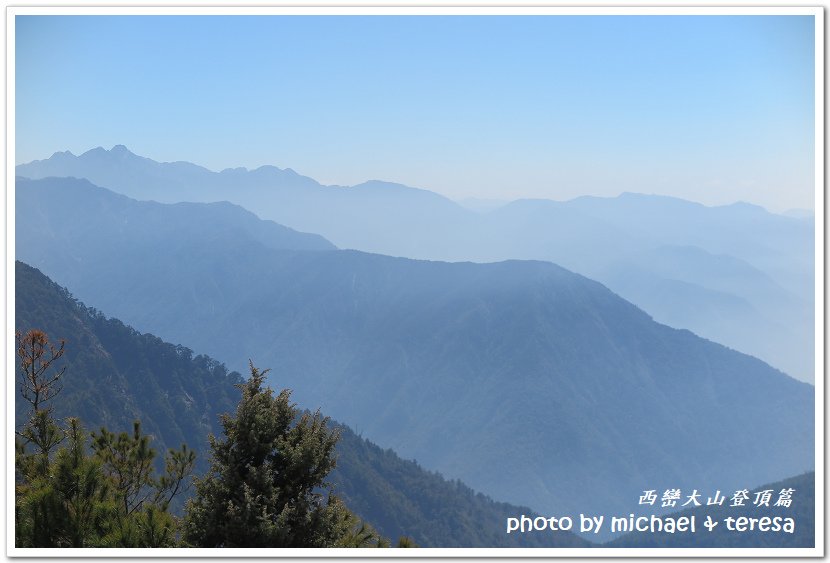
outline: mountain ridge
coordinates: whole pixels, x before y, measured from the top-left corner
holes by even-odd
[[[324,186],[310,178],[268,166],[251,171],[214,172],[196,165],[161,163],[145,159],[132,166],[130,161],[101,148],[99,156],[109,163],[94,164],[95,157],[69,159],[74,163],[37,161],[17,166],[17,173],[35,178],[45,175],[73,175],[141,200],[205,202],[227,200],[298,231],[320,234],[338,247],[407,258],[450,261],[494,262],[512,258],[550,261],[597,280],[648,311],[654,318],[754,355],[806,382],[815,380],[814,344],[814,220],[775,215],[749,203],[710,207],[673,197],[624,193],[614,198],[586,196],[562,202],[551,200],[516,200],[481,214],[431,191],[391,183],[365,184],[350,187]],[[689,265],[706,275],[681,277],[677,285],[653,263],[643,272],[643,259],[660,246],[698,248],[709,256]],[[751,266],[758,275],[746,277],[721,296],[731,273],[714,255],[728,255]],[[625,282],[642,273],[662,290],[660,299]],[[783,291],[760,298],[754,296],[770,277]],[[750,306],[739,309],[723,307],[726,301],[746,300]],[[683,302],[691,297],[701,308],[684,307]],[[720,311],[724,311],[714,319],[697,311]]]
[[[242,166],[225,168],[216,170],[184,160],[170,161],[159,161],[139,155],[122,144],[116,144],[109,151],[100,145],[76,155],[70,151],[56,151],[50,157],[16,164],[15,166],[24,170],[43,164],[54,158],[70,157],[79,158],[89,155],[120,155],[138,159],[160,165],[186,164],[213,174],[244,172],[252,173],[261,170],[274,170],[312,180],[319,186],[328,187],[357,187],[369,184],[382,184],[390,186],[396,186],[433,194],[447,200],[456,201],[441,194],[425,188],[420,188],[397,182],[392,182],[376,178],[367,180],[351,186],[321,184],[309,176],[302,175],[290,167],[282,168],[275,165],[266,164],[251,168]],[[565,200],[556,200],[548,198],[526,197],[509,200],[499,200],[499,204],[507,204],[517,201],[547,201],[557,203],[569,203],[579,200],[606,200],[636,198],[644,198],[663,199],[713,209],[719,208],[740,207],[762,211],[767,214],[795,218],[787,213],[801,214],[812,213],[808,209],[793,209],[780,213],[771,212],[762,206],[748,201],[740,200],[725,204],[710,205],[674,196],[652,193],[622,191],[616,196],[602,196],[588,195],[578,196]],[[32,179],[39,179],[23,174],[22,176]],[[497,201],[485,199],[481,201]]]
[[[242,382],[242,377],[211,358],[135,330],[75,300],[69,292],[31,266],[19,261],[15,262],[16,297],[16,330],[23,332],[35,328],[45,331],[53,342],[66,337],[64,391],[53,403],[57,417],[76,416],[92,431],[103,425],[116,432],[128,430],[136,418],[142,422],[142,430],[153,438],[152,447],[161,452],[184,443],[197,453],[197,473],[203,474],[208,466],[208,434],[221,435],[220,413],[233,412],[241,395],[235,385]],[[388,537],[412,536],[420,547],[586,547],[591,544],[569,533],[531,537],[508,536],[502,532],[506,516],[524,512],[532,514],[529,508],[497,502],[457,482],[452,482],[358,436],[347,426],[332,420],[330,425],[342,435],[336,447],[338,465],[328,479],[350,508]],[[17,425],[24,419],[25,403],[15,400]]]
[[[315,252],[268,248],[256,241],[183,238],[173,247],[115,243],[102,225],[97,231],[105,246],[92,248],[63,233],[17,232],[18,255],[41,265],[83,300],[91,300],[132,325],[194,349],[207,350],[236,370],[253,357],[273,367],[275,380],[294,389],[299,403],[318,405],[336,419],[359,429],[371,440],[486,493],[538,510],[605,511],[627,508],[626,499],[644,487],[739,486],[741,481],[765,482],[812,468],[815,388],[795,380],[755,358],[662,324],[597,282],[545,261],[511,261],[487,264],[416,261],[346,250]],[[59,210],[42,205],[52,187],[33,180],[18,191],[18,227],[37,213],[50,222],[96,224],[87,206],[67,203]],[[77,253],[78,262],[57,261],[54,249],[65,246]]]

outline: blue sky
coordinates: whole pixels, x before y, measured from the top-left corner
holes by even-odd
[[[212,169],[269,164],[291,168],[325,183],[349,185],[381,178],[429,189],[451,197],[567,199],[584,194],[613,196],[625,191],[673,195],[709,204],[749,201],[776,211],[814,206],[814,24],[811,16],[628,16],[18,16],[16,22],[16,163],[22,163],[68,149],[77,154],[97,146],[125,145],[135,153],[161,161],[188,160]]]

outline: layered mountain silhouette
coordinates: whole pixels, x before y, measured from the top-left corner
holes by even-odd
[[[815,390],[756,359],[684,331],[666,327],[598,283],[545,261],[510,261],[488,264],[429,262],[324,248],[308,250],[303,236],[292,244],[271,244],[246,233],[261,232],[253,224],[233,231],[234,236],[213,236],[228,230],[221,216],[211,223],[188,220],[199,206],[167,206],[169,234],[155,241],[118,235],[119,225],[143,224],[158,206],[134,201],[81,181],[68,179],[18,180],[16,187],[16,256],[34,265],[82,299],[136,327],[196,350],[205,350],[234,369],[242,370],[250,357],[273,369],[273,386],[293,388],[300,406],[318,407],[380,445],[493,496],[549,514],[630,512],[644,489],[740,489],[813,469]],[[260,221],[244,213],[244,223]]]
[[[295,230],[320,234],[338,247],[418,259],[486,262],[519,259],[551,261],[599,281],[648,312],[658,321],[695,333],[756,356],[795,377],[811,383],[815,375],[814,324],[814,219],[801,213],[796,217],[772,214],[746,203],[711,208],[670,197],[624,194],[615,198],[584,197],[569,201],[521,200],[503,204],[473,202],[472,208],[490,210],[478,213],[429,191],[374,180],[354,187],[326,186],[290,170],[267,165],[250,171],[243,168],[214,172],[186,162],[161,163],[135,155],[120,144],[109,151],[99,147],[78,156],[65,152],[15,168],[24,177],[74,176],[140,200],[210,202],[227,200]]]
[[[241,395],[235,385],[243,380],[237,372],[228,372],[222,363],[183,347],[167,343],[150,334],[141,334],[125,324],[75,300],[70,293],[27,264],[16,262],[15,328],[22,333],[33,328],[45,331],[53,343],[65,338],[63,391],[51,402],[57,419],[76,415],[89,430],[98,430],[102,425],[115,432],[131,430],[134,419],[142,421],[142,429],[153,437],[152,445],[160,455],[169,447],[177,447],[184,443],[197,452],[197,473],[202,474],[208,466],[208,434],[221,435],[220,414],[234,411]],[[450,481],[360,437],[345,425],[334,423],[342,435],[337,445],[338,466],[328,478],[337,493],[351,509],[391,539],[407,534],[421,547],[585,547],[591,544],[568,532],[506,535],[503,530],[506,517],[521,514],[535,515],[529,508],[496,502],[457,481]],[[15,401],[17,425],[25,420],[25,401]]]

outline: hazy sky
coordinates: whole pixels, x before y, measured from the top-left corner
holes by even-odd
[[[615,195],[623,191],[666,194],[711,204],[751,201],[775,211],[814,207],[814,24],[811,16],[628,16],[226,16],[18,16],[16,23],[16,163],[45,158],[62,149],[78,154],[97,146],[126,145],[132,152],[161,161],[188,160],[212,169],[269,164],[291,168],[325,183],[351,185],[370,179],[390,180],[436,191],[454,199],[540,197],[565,200],[582,194]]]

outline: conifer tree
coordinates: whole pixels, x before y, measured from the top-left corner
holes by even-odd
[[[18,458],[29,473],[29,477],[44,476],[53,450],[65,437],[63,432],[57,425],[52,416],[52,405],[48,402],[60,393],[62,388],[60,382],[65,370],[65,366],[58,369],[56,362],[63,356],[65,343],[62,339],[58,349],[53,346],[44,332],[34,329],[24,333],[16,332],[17,352],[20,368],[19,384],[22,398],[30,404],[27,423],[15,434],[20,441],[18,448],[20,454]],[[26,446],[31,446],[34,453],[30,455],[26,453]]]
[[[348,533],[353,521],[344,505],[330,493],[324,479],[335,466],[334,449],[339,434],[326,428],[328,420],[318,413],[298,415],[298,409],[290,401],[290,391],[284,390],[276,396],[263,383],[267,370],[260,371],[250,363],[251,378],[241,386],[242,397],[234,416],[223,415],[224,440],[210,436],[212,467],[204,478],[196,480],[195,496],[186,506],[184,538],[191,545],[205,547],[334,547]]]
[[[166,461],[166,473],[156,478],[152,469],[156,453],[150,446],[150,436],[142,434],[140,421],[135,421],[132,435],[124,432],[117,435],[104,428],[92,436],[92,447],[95,457],[101,464],[101,471],[109,483],[118,508],[112,518],[111,531],[105,539],[107,545],[113,547],[171,547],[175,545],[177,522],[167,511],[171,498],[185,490],[195,461],[195,453],[183,444],[180,450],[169,449]]]
[[[417,548],[418,546],[412,538],[408,536],[400,536],[398,540],[397,547],[400,548]]]
[[[20,547],[171,547],[177,544],[177,520],[167,511],[172,498],[186,490],[196,455],[184,445],[180,450],[168,450],[164,474],[157,479],[153,470],[154,451],[150,446],[150,437],[141,433],[140,422],[135,423],[132,436],[125,432],[116,435],[103,428],[93,439],[90,456],[88,436],[77,418],[69,418],[63,428],[52,417],[54,399],[60,392],[64,368],[58,368],[56,361],[63,355],[64,345],[62,340],[59,348],[52,347],[43,331],[31,330],[24,335],[17,333],[21,396],[30,405],[28,421],[17,432],[15,466],[15,546]]]
[[[24,479],[17,484],[16,507],[16,546],[21,547],[94,547],[100,545],[100,539],[108,533],[116,507],[98,461],[86,454],[85,447],[85,434],[78,420],[70,418],[66,432],[67,444],[56,452],[55,460],[47,460],[45,467],[41,467],[41,455],[26,455],[23,449],[19,447],[17,461]],[[34,460],[38,463],[27,463]]]
[[[336,547],[355,548],[386,548],[390,547],[390,541],[382,536],[367,522],[359,518],[355,514],[350,514],[348,518],[348,528],[346,532],[337,542]]]

